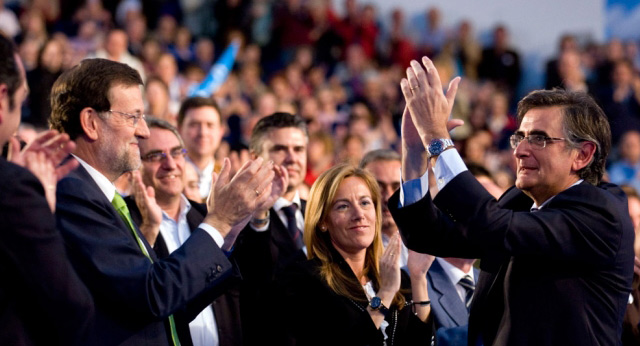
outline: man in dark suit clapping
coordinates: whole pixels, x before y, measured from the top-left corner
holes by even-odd
[[[59,162],[65,158],[74,147],[68,136],[52,131],[45,132],[20,152],[18,139],[12,138],[20,123],[21,106],[28,94],[24,68],[12,42],[0,34],[0,147],[11,141],[10,162],[0,157],[0,245],[0,332],[0,343],[10,345],[81,345],[85,343],[93,320],[93,301],[89,292],[72,268],[65,251],[62,238],[56,229],[52,212],[55,206],[56,181],[78,164],[72,159],[60,167]]]
[[[520,101],[518,108],[518,129],[510,140],[517,166],[517,183],[496,201],[467,170],[451,140],[448,130],[459,123],[448,120],[459,80],[454,79],[445,95],[437,72],[431,60],[423,58],[423,66],[413,60],[401,85],[407,104],[403,122],[403,186],[390,200],[389,205],[407,246],[411,249],[445,257],[481,258],[480,273],[471,306],[469,321],[469,345],[475,345],[481,341],[485,345],[615,345],[619,343],[623,316],[630,293],[634,259],[633,247],[634,231],[626,206],[626,197],[618,186],[601,182],[612,135],[605,114],[587,94],[560,90],[532,92]],[[433,201],[424,182],[433,173],[439,190]]]
[[[262,159],[247,162],[232,179],[229,175],[230,165],[227,160],[211,191],[207,214],[203,221],[184,243],[166,258],[160,260],[132,221],[125,203],[116,191],[113,182],[125,172],[136,170],[140,164],[139,141],[149,137],[149,130],[144,119],[140,76],[135,70],[123,64],[102,59],[87,59],[61,75],[53,86],[51,126],[76,140],[75,158],[81,163],[79,167],[58,183],[56,219],[67,245],[70,258],[78,273],[93,295],[96,307],[96,321],[91,345],[180,345],[173,315],[178,312],[191,315],[204,309],[218,295],[223,283],[232,273],[232,266],[223,250],[230,250],[231,244],[224,244],[226,237],[234,238],[255,210],[270,201],[274,171],[272,162],[264,164]]]
[[[188,199],[183,193],[186,181],[185,167],[187,151],[177,129],[167,122],[156,118],[147,118],[147,124],[150,130],[149,139],[143,139],[139,142],[142,163],[140,173],[134,171],[133,195],[125,198],[134,222],[139,228],[159,258],[166,258],[183,244],[202,222],[207,213],[206,205]],[[230,279],[224,292],[196,316],[185,316],[180,320],[176,320],[178,332],[183,344],[193,343],[194,346],[242,346],[242,331],[239,310],[239,294],[234,279]],[[145,189],[153,188],[153,199],[145,193]]]

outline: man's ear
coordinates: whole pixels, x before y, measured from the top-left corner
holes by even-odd
[[[80,111],[80,124],[84,134],[91,140],[94,141],[98,139],[98,127],[100,126],[98,117],[98,113],[91,107],[86,107]]]
[[[0,84],[0,125],[4,122],[6,115],[9,110],[9,96],[10,98],[8,86],[5,84]]]
[[[582,169],[590,164],[594,157],[596,149],[595,143],[588,141],[582,141],[577,149],[577,155],[573,162],[572,167],[572,171],[576,172]]]

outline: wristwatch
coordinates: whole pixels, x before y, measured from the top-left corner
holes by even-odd
[[[371,299],[370,304],[369,304],[372,310],[381,312],[385,317],[389,313],[389,309],[384,305],[380,297],[376,296],[375,296]]]
[[[447,138],[442,138],[440,139],[432,139],[429,144],[427,148],[427,152],[429,156],[430,157],[437,156],[447,149],[454,146],[453,142],[451,139]]]

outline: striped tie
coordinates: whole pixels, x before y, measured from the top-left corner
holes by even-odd
[[[465,305],[467,309],[468,310],[469,310],[475,288],[475,284],[471,277],[472,276],[466,275],[464,277],[459,280],[458,284],[464,288],[466,292],[465,299]]]
[[[142,240],[139,236],[134,226],[126,203],[122,197],[116,192],[112,201],[112,204],[132,232],[135,239],[139,247],[144,255],[153,263],[153,261],[148,252]],[[172,345],[176,346],[180,346],[180,344],[173,314],[168,317],[169,322]]]
[[[304,245],[302,237],[302,234],[300,230],[297,226],[296,214],[297,208],[297,204],[292,204],[288,206],[283,208],[282,208],[287,220],[287,228],[292,239],[297,249],[301,249]]]

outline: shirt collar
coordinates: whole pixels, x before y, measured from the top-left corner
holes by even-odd
[[[436,259],[442,267],[445,272],[449,278],[454,284],[454,285],[458,283],[463,277],[467,275],[471,277],[471,279],[475,282],[474,274],[473,272],[473,268],[467,273],[464,272],[450,263],[445,260],[445,259],[437,257]]]
[[[288,206],[292,204],[296,204],[298,208],[298,210],[302,211],[301,208],[301,200],[298,192],[297,190],[291,202],[283,197],[278,198],[275,203],[273,207],[275,211],[279,211],[283,208]]]
[[[77,156],[72,154],[75,158],[89,174],[109,201],[112,201],[114,197],[116,192],[116,188],[114,184],[105,176],[86,162]]]
[[[191,208],[191,204],[183,193],[180,195],[180,199],[179,214],[178,221],[184,218],[186,218],[187,213],[189,212]],[[162,212],[163,219],[169,219],[173,220],[163,209]]]

